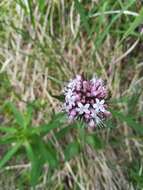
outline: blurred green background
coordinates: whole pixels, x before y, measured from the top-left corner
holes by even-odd
[[[28,189],[32,189],[32,184],[39,190],[64,190],[68,189],[97,190],[139,190],[143,189],[143,116],[143,90],[142,92],[143,81],[143,2],[138,0],[41,0],[2,0],[0,3],[0,159],[0,189],[5,190]],[[107,127],[90,132],[83,128],[83,124],[79,123],[69,125],[63,114],[58,114],[61,110],[62,102],[60,101],[63,88],[66,82],[76,75],[83,73],[89,78],[96,74],[105,80],[109,90],[109,97],[108,102],[113,116],[105,123]],[[20,142],[20,148],[17,153],[15,148],[18,148]],[[23,127],[27,128],[26,130],[20,129]],[[31,167],[30,163],[32,163],[32,172]]]

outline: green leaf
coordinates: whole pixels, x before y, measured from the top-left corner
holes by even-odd
[[[64,152],[65,154],[65,159],[68,160],[69,160],[75,156],[79,154],[80,151],[80,147],[78,142],[76,141],[73,142],[67,145]]]
[[[27,111],[25,117],[25,127],[29,127],[27,126],[30,125],[32,121],[33,112],[33,108],[32,105],[28,105],[27,107]]]
[[[86,143],[90,145],[95,149],[102,149],[104,146],[103,142],[95,135],[88,135],[84,138],[86,139]]]
[[[55,136],[57,140],[61,140],[60,139],[66,136],[66,134],[70,132],[71,128],[71,126],[68,126],[61,129],[61,130],[55,133]]]
[[[133,33],[136,28],[141,24],[142,24],[143,20],[143,7],[142,7],[139,13],[139,17],[138,15],[133,22],[132,22],[130,26],[126,32],[123,37],[123,40],[128,36]]]
[[[85,132],[85,126],[82,122],[76,121],[76,122],[69,124],[68,125],[57,132],[54,133],[56,134],[54,134],[57,139],[58,140],[59,140],[66,136],[67,133],[69,133],[74,129],[78,129],[80,134],[81,134],[81,132],[82,128]]]
[[[44,135],[48,133],[52,130],[56,128],[61,127],[61,126],[65,121],[65,114],[64,113],[60,113],[56,115],[52,118],[52,119],[48,124],[40,125],[36,130],[35,128],[35,133],[37,131],[38,134]]]
[[[22,143],[19,143],[14,146],[12,147],[11,148],[4,156],[0,161],[0,168],[2,168],[13,156],[18,150],[20,148],[21,144]]]
[[[50,166],[55,167],[57,163],[57,152],[50,142],[49,140],[48,143],[46,143],[42,140],[40,136],[36,135],[32,137],[33,148],[36,152],[37,155],[40,155],[40,157],[38,158],[43,159],[44,163],[46,163],[47,162]]]
[[[57,151],[52,147],[50,147],[49,143],[47,144],[45,144],[39,137],[38,142],[39,152],[44,159],[46,163],[47,161],[48,163],[51,167],[56,167],[58,162],[57,159]]]
[[[45,0],[38,0],[39,8],[41,12],[42,14],[43,12],[43,10],[45,6]]]
[[[4,107],[8,107],[12,112],[16,120],[16,122],[20,125],[18,126],[25,127],[25,123],[23,115],[21,114],[19,110],[17,110],[17,108],[15,106],[12,102],[6,102],[6,105],[5,103]]]
[[[1,136],[0,140],[0,144],[10,144],[16,141],[16,138],[15,137],[8,134],[9,135],[5,134],[7,135]]]
[[[34,150],[30,144],[31,143],[26,142],[25,145],[26,150],[29,161],[30,159],[31,165],[31,183],[34,188],[35,186],[38,182],[38,180],[40,176],[42,170],[43,164],[39,158],[40,158],[40,155],[37,155]]]
[[[0,130],[1,132],[10,133],[16,133],[18,131],[14,128],[5,126],[0,126]]]

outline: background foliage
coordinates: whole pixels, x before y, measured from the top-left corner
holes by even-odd
[[[8,190],[17,189],[51,189],[104,189],[108,190],[133,189],[143,189],[143,164],[142,160],[143,150],[142,136],[143,132],[143,95],[142,91],[143,71],[142,41],[143,27],[142,23],[143,17],[142,1],[138,0],[130,0],[126,1],[120,0],[99,0],[69,0],[18,0],[14,1],[10,0],[3,0],[0,4],[0,159],[0,188]],[[107,127],[103,129],[97,129],[91,133],[82,122],[77,122],[73,124],[69,124],[66,116],[61,111],[61,107],[63,98],[61,95],[65,82],[76,75],[77,73],[84,73],[88,79],[95,73],[100,76],[106,81],[109,91],[109,98],[108,102],[113,116],[105,123]]]

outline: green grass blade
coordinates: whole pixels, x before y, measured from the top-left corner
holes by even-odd
[[[63,81],[61,81],[56,78],[49,75],[48,77],[47,75],[47,78],[56,84],[61,85],[63,84]]]
[[[33,1],[29,0],[28,1],[28,3],[30,15],[31,22],[33,26],[34,29],[35,27],[35,20],[33,14],[32,5]]]
[[[38,0],[39,8],[41,13],[43,13],[43,11],[45,4],[45,0]]]
[[[0,168],[2,168],[13,156],[18,150],[20,148],[21,144],[22,143],[19,143],[17,144],[10,149],[4,156],[0,161]]]
[[[90,27],[88,21],[88,16],[87,16],[84,8],[82,4],[82,2],[81,4],[78,0],[74,0],[75,2],[75,7],[80,15],[81,19],[81,21],[83,25],[86,30],[86,31],[90,37]]]
[[[113,116],[117,118],[123,122],[125,122],[128,126],[132,128],[137,132],[140,134],[143,134],[143,126],[137,122],[135,120],[132,116],[124,114],[124,113],[113,110],[110,110]]]
[[[143,23],[143,9],[142,7],[139,13],[139,17],[138,15],[133,22],[134,23],[131,23],[129,28],[128,29],[125,33],[122,40],[123,40],[127,37],[134,32],[134,31],[139,25]]]

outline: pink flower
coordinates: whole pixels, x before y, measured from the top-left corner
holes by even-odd
[[[86,80],[83,76],[77,75],[74,79],[70,81],[64,90],[65,99],[64,108],[68,115],[70,120],[81,119],[90,127],[92,128],[97,126],[98,125],[103,125],[103,120],[108,117],[110,116],[110,112],[106,109],[108,108],[107,104],[105,104],[107,96],[107,90],[102,80],[96,77],[94,77],[90,80]]]

